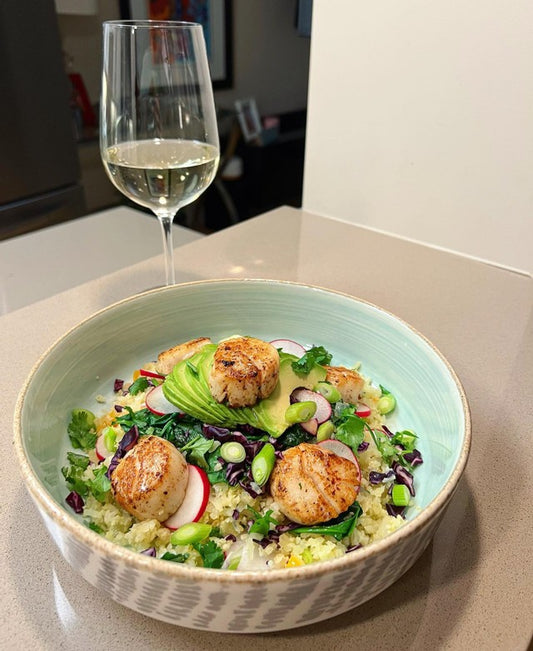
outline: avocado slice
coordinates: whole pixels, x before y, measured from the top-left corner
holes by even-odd
[[[300,387],[311,389],[326,377],[326,369],[317,363],[307,375],[297,374],[292,368],[292,363],[297,357],[280,352],[280,365],[278,382],[272,394],[251,407],[231,408],[216,401],[211,394],[208,381],[209,372],[217,346],[209,343],[189,359],[178,363],[166,378],[163,384],[163,392],[166,398],[186,413],[206,423],[231,428],[246,424],[262,430],[274,437],[279,437],[289,426],[285,419],[285,413],[290,404],[290,396],[293,390]]]

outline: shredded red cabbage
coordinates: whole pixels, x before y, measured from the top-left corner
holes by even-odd
[[[387,513],[392,516],[399,516],[404,517],[405,507],[397,506],[396,506],[391,503],[387,503],[385,506]]]
[[[360,453],[368,449],[369,445],[369,442],[365,441],[364,441],[360,443],[358,447],[358,452]]]
[[[413,467],[414,467],[423,463],[423,459],[421,453],[415,448],[412,452],[408,452],[403,455],[403,458]]]
[[[123,389],[124,381],[124,380],[118,378],[114,380],[114,392],[118,392],[122,390]]]
[[[140,552],[141,554],[146,555],[152,557],[156,557],[156,551],[155,547],[151,547],[149,548],[144,550]]]
[[[84,501],[81,495],[75,491],[71,491],[66,498],[66,503],[73,509],[75,513],[82,514],[84,506]]]
[[[412,474],[406,469],[397,462],[393,462],[392,469],[396,477],[396,480],[398,483],[406,485],[410,492],[411,496],[415,496],[414,482]]]
[[[138,440],[139,436],[138,427],[135,425],[127,431],[119,443],[116,451],[110,463],[106,474],[109,479],[118,465],[120,461],[126,454],[130,450],[134,447]]]
[[[391,470],[385,473],[381,473],[376,471],[369,471],[369,480],[371,484],[376,485],[390,481],[393,481],[395,478],[395,473]]]

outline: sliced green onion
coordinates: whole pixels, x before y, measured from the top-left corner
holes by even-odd
[[[243,461],[246,456],[246,452],[244,446],[240,442],[236,441],[229,441],[222,444],[219,450],[219,453],[222,458],[229,463],[238,463]]]
[[[115,452],[118,446],[116,441],[117,433],[112,427],[108,427],[104,432],[103,436],[104,436],[103,440],[106,448],[109,452]]]
[[[227,567],[228,570],[237,570],[241,559],[241,556],[235,556],[229,563]]]
[[[263,486],[267,481],[275,465],[275,449],[271,443],[265,443],[257,455],[252,459],[251,470],[253,479],[259,486]]]
[[[313,401],[303,401],[291,404],[287,409],[285,413],[285,420],[290,424],[305,422],[311,419],[315,414],[317,407],[316,403]]]
[[[308,547],[303,550],[302,555],[302,559],[305,564],[309,564],[313,562],[313,556],[311,551]]]
[[[208,524],[196,522],[192,522],[184,525],[171,534],[170,540],[173,545],[187,545],[200,542],[210,535],[212,527]]]
[[[392,394],[388,393],[381,396],[377,403],[377,410],[383,415],[387,414],[391,412],[395,409],[396,405],[396,399]]]
[[[396,506],[404,507],[409,505],[410,499],[410,494],[408,489],[406,485],[400,484],[395,484],[392,488],[392,503]]]
[[[341,401],[341,395],[337,388],[327,382],[319,382],[314,388],[313,390],[319,393],[331,403],[335,403]]]
[[[332,421],[328,420],[320,425],[318,428],[316,437],[318,442],[331,438],[331,437],[335,430],[335,426],[333,425]]]

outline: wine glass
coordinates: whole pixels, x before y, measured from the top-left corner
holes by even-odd
[[[100,149],[104,166],[113,184],[127,197],[154,212],[162,226],[167,286],[175,283],[172,235],[172,223],[179,209],[195,200],[213,181],[218,167],[220,152],[215,108],[202,25],[175,21],[128,20],[103,22],[103,65],[100,128]]]

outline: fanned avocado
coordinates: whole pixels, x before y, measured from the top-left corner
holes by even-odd
[[[166,398],[186,413],[206,423],[232,428],[245,424],[264,430],[273,437],[279,437],[289,426],[285,419],[285,413],[290,404],[290,396],[293,390],[300,387],[311,389],[326,377],[326,369],[316,363],[307,375],[296,374],[292,367],[292,363],[297,357],[280,352],[280,365],[278,382],[272,394],[267,398],[259,401],[251,407],[231,408],[216,401],[212,396],[209,388],[208,377],[217,344],[208,344],[188,360],[179,362],[163,382],[163,392]]]

